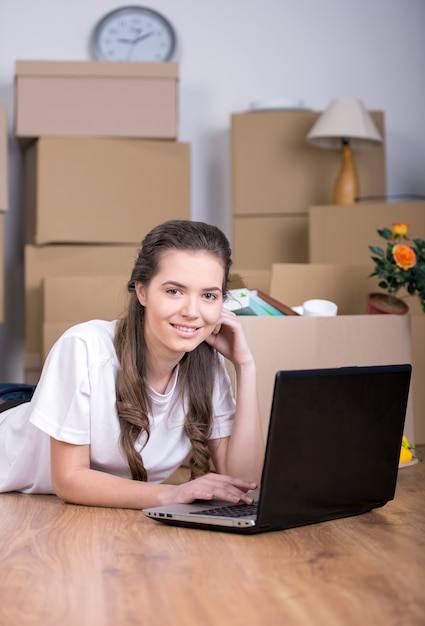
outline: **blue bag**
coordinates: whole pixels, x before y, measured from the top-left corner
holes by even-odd
[[[34,392],[36,387],[35,385],[6,383],[4,384],[0,384],[0,412],[4,411],[24,402],[30,401]]]

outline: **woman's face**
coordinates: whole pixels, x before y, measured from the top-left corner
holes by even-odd
[[[140,303],[145,307],[144,330],[146,343],[150,353],[160,358],[180,358],[185,353],[193,350],[210,335],[220,318],[223,302],[222,288],[224,276],[224,268],[219,259],[210,253],[202,251],[171,250],[164,253],[161,259],[158,272],[146,287],[141,282],[136,282],[136,292]]]

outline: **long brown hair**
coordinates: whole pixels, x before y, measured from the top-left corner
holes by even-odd
[[[219,228],[202,222],[179,220],[171,220],[156,227],[147,234],[143,241],[127,287],[130,297],[126,314],[118,323],[115,338],[115,347],[121,367],[117,382],[116,397],[121,430],[121,441],[133,479],[147,481],[147,474],[141,454],[134,448],[137,441],[143,433],[149,439],[149,415],[151,404],[148,386],[146,380],[146,346],[144,336],[144,307],[139,303],[135,290],[135,283],[140,282],[147,286],[159,270],[159,264],[164,253],[169,250],[205,251],[215,256],[221,261],[224,270],[223,297],[227,293],[231,258],[231,252],[228,240]],[[190,462],[192,478],[208,472],[210,457],[207,444],[212,415],[212,398],[216,353],[207,343],[203,342],[194,350],[185,354],[180,362],[179,385],[182,399],[187,394],[188,408],[185,418],[185,431],[192,444],[192,452]]]

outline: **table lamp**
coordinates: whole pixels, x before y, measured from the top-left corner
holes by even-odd
[[[382,142],[382,138],[372,119],[361,101],[353,98],[339,98],[331,101],[327,108],[317,120],[306,137],[307,142],[318,147],[340,149],[342,154],[342,163],[340,172],[336,182],[333,199],[334,204],[354,204],[359,195],[359,187],[352,147],[367,147]]]

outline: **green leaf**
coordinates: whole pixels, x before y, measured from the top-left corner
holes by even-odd
[[[379,235],[383,238],[387,240],[390,240],[392,237],[392,230],[388,228],[384,228],[382,229],[378,229],[377,231]]]
[[[382,249],[382,248],[375,246],[369,246],[370,251],[374,254],[378,255],[380,257],[384,257],[384,252]]]

